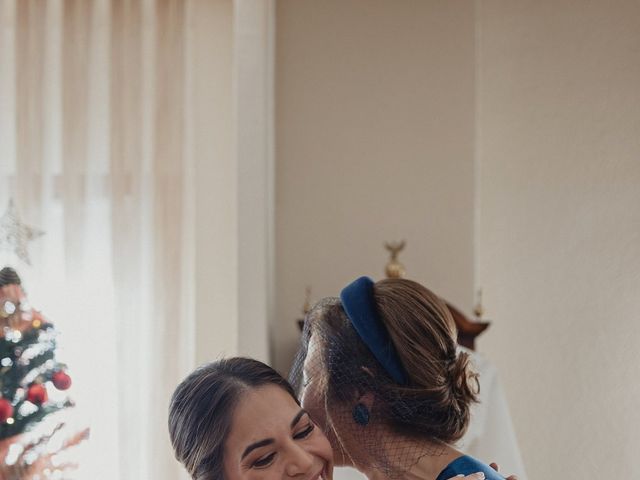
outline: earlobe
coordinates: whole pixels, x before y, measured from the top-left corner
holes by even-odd
[[[370,418],[370,413],[368,407],[362,403],[359,403],[354,406],[352,413],[353,419],[355,423],[362,426],[366,426],[369,422]]]
[[[363,394],[359,397],[358,402],[364,405],[370,410],[372,409],[374,401],[374,394],[370,392]]]

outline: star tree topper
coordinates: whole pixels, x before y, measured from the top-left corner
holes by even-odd
[[[0,219],[0,250],[10,251],[16,254],[21,260],[30,266],[30,261],[27,248],[27,242],[44,235],[44,232],[36,228],[27,225],[21,222],[14,203],[11,199],[7,209]]]

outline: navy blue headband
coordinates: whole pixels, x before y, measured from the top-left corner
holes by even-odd
[[[343,307],[356,331],[360,337],[375,357],[382,365],[387,372],[398,384],[407,385],[408,381],[407,375],[398,357],[394,346],[385,327],[376,310],[373,292],[373,281],[368,277],[360,277],[342,290],[340,296]]]

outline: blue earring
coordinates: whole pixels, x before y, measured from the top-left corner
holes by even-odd
[[[358,425],[365,426],[369,423],[370,418],[370,414],[368,409],[363,403],[357,403],[353,409],[352,414],[354,420]]]

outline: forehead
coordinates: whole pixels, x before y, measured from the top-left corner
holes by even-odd
[[[239,450],[243,451],[248,444],[268,438],[275,438],[281,434],[289,435],[292,420],[301,409],[288,392],[276,385],[268,385],[248,390],[242,394],[239,402],[233,412],[230,431],[226,444],[227,449],[230,454],[237,454]]]

